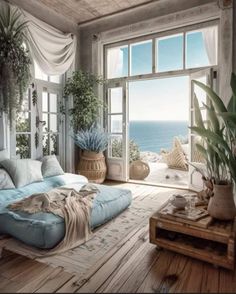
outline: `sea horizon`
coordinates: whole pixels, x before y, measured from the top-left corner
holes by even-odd
[[[170,150],[173,145],[173,141],[174,137],[179,137],[181,140],[186,141],[188,137],[188,126],[189,122],[185,120],[131,120],[129,123],[129,138],[134,141],[139,147],[140,151],[145,152],[152,151],[150,152],[160,153],[161,149]]]

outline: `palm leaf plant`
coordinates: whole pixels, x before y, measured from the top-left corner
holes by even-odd
[[[203,144],[197,144],[196,146],[205,158],[207,174],[202,173],[204,178],[210,180],[215,184],[227,184],[236,183],[236,162],[235,143],[236,137],[235,138],[236,115],[236,78],[235,74],[232,74],[231,81],[231,86],[233,94],[226,108],[221,98],[209,87],[198,81],[193,82],[205,91],[209,99],[208,105],[204,104],[207,111],[207,116],[208,120],[206,126],[204,123],[202,118],[198,100],[196,96],[194,98],[195,126],[191,128],[193,132],[200,136],[203,140]]]
[[[234,218],[236,214],[236,209],[233,194],[233,187],[236,183],[236,154],[235,150],[236,142],[235,132],[236,122],[236,76],[232,72],[231,80],[232,96],[227,106],[226,107],[221,98],[209,87],[198,81],[193,82],[205,91],[209,100],[208,105],[204,104],[207,111],[208,124],[204,124],[201,114],[197,98],[194,96],[195,126],[191,127],[192,131],[201,137],[203,141],[203,143],[196,146],[205,158],[206,166],[206,173],[202,170],[197,170],[203,174],[203,179],[208,185],[212,191],[210,194],[211,197],[208,205],[208,212],[212,217],[223,220],[230,220]]]
[[[27,22],[23,22],[21,18],[21,14],[17,8],[13,9],[10,5],[6,4],[1,10],[0,15],[0,112],[4,112],[8,114],[11,122],[15,110],[19,109],[22,104],[23,98],[30,81],[30,65],[31,63],[28,50],[27,50],[25,45],[26,37],[26,32]]]

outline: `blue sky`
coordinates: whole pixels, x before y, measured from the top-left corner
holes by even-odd
[[[188,76],[171,78],[150,80],[129,83],[129,120],[176,120],[181,121],[188,120],[189,112],[189,80]],[[182,69],[183,67],[183,35],[179,34],[168,38],[161,38],[157,41],[157,58],[156,67],[159,72]],[[192,68],[209,65],[207,54],[205,49],[201,32],[192,32],[187,34],[186,43],[186,68]],[[150,41],[132,45],[131,47],[131,75],[143,74],[152,72],[152,45]],[[123,53],[123,76],[127,75],[128,67],[128,47],[122,49]]]

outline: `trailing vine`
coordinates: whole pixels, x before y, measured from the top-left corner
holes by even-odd
[[[13,9],[10,5],[6,4],[0,11],[0,112],[4,112],[8,114],[11,123],[15,112],[21,108],[23,97],[30,83],[31,76],[30,73],[30,67],[31,61],[29,56],[29,52],[26,48],[25,42],[27,38],[25,32],[28,23],[21,20],[21,14],[18,9]]]

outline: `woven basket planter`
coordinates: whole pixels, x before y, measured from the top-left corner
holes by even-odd
[[[107,168],[106,165],[105,158],[103,154],[104,153],[98,153],[90,151],[82,151],[81,154],[78,166],[78,173],[88,178],[89,182],[96,183],[103,183],[106,177]]]

